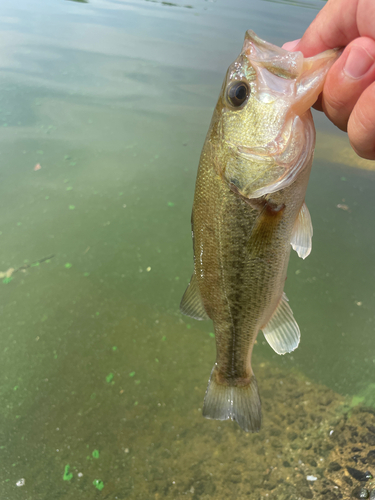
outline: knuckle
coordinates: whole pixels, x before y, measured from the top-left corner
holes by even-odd
[[[375,159],[375,118],[372,113],[369,113],[369,107],[364,105],[360,101],[355,107],[348,123],[348,133],[351,144],[353,148],[359,156],[371,160]]]

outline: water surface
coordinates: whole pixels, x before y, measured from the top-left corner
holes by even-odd
[[[210,469],[214,453],[221,453],[220,463],[232,470],[241,453],[235,451],[245,437],[234,424],[205,421],[199,414],[215,353],[212,324],[182,317],[177,308],[192,271],[190,216],[198,159],[225,72],[240,50],[245,30],[250,28],[266,40],[278,44],[300,37],[324,2],[211,1],[193,0],[170,2],[94,0],[87,2],[3,1],[0,23],[0,190],[0,272],[21,268],[0,284],[1,303],[0,456],[2,499],[93,498],[95,494],[110,498],[228,498],[218,467]],[[375,310],[373,205],[375,182],[373,163],[357,160],[350,151],[346,137],[320,115],[316,117],[318,133],[316,157],[306,199],[314,224],[313,252],[305,262],[292,255],[286,291],[303,336],[297,352],[278,358],[260,338],[254,353],[255,367],[263,376],[263,404],[267,420],[279,408],[273,383],[284,378],[289,387],[313,383],[312,402],[331,390],[336,405],[355,395],[370,401],[375,378],[374,315]],[[250,477],[233,482],[230,492],[256,481],[280,454],[276,445]],[[175,456],[170,444],[185,432]],[[206,480],[186,471],[204,468]],[[97,479],[105,483],[101,493],[92,482]],[[254,458],[246,456],[243,468],[248,469]],[[273,422],[265,420],[265,438]]]

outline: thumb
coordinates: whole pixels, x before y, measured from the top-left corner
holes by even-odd
[[[323,109],[330,120],[341,129],[345,131],[350,116],[365,89],[375,81],[375,41],[367,37],[361,37],[352,41],[345,49],[342,55],[331,68],[326,79],[323,91]]]
[[[296,39],[296,40],[284,43],[285,44],[281,47],[284,49],[292,52],[293,51],[298,50],[297,47],[301,39]]]

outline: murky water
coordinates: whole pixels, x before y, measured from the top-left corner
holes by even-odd
[[[292,255],[286,290],[302,333],[302,343],[294,354],[278,358],[260,339],[253,355],[262,397],[265,416],[264,429],[258,436],[246,436],[234,424],[206,421],[199,413],[215,353],[211,322],[200,323],[181,316],[177,307],[192,272],[190,215],[199,155],[225,71],[240,50],[245,29],[253,28],[260,37],[277,44],[299,37],[324,3],[317,0],[294,2],[181,0],[174,2],[113,0],[67,1],[2,1],[0,24],[0,235],[1,307],[0,452],[1,499],[14,500],[93,498],[121,499],[206,498],[261,498],[274,495],[269,470],[279,466],[277,484],[289,481],[290,471],[284,461],[293,466],[313,452],[304,443],[328,432],[352,396],[374,406],[375,360],[374,327],[375,294],[374,163],[357,160],[344,137],[319,114],[316,157],[306,199],[314,224],[313,252],[305,262]],[[302,410],[293,398],[303,394],[304,413],[323,426],[307,427]],[[323,461],[330,448],[323,445],[313,453]],[[287,489],[273,498],[292,498]],[[290,407],[299,414],[286,416]]]

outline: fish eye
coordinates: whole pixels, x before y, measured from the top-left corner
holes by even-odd
[[[227,92],[227,99],[229,103],[232,106],[236,108],[240,107],[248,98],[250,94],[250,89],[249,85],[245,82],[241,81],[235,81],[228,87]]]

